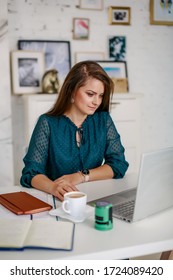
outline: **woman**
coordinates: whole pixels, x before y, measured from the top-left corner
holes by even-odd
[[[62,86],[57,100],[52,109],[47,113],[40,116],[32,135],[28,151],[24,159],[25,166],[22,172],[21,183],[24,187],[33,187],[51,194],[55,196],[62,201],[65,193],[71,191],[77,191],[77,185],[83,182],[114,178],[122,178],[129,167],[124,155],[124,148],[121,143],[120,137],[109,114],[110,96],[113,92],[113,82],[98,63],[91,61],[82,61],[73,66],[66,78]]]

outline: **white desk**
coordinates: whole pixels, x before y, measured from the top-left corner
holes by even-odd
[[[55,260],[56,259],[76,259],[81,260],[88,259],[122,259],[156,253],[173,249],[173,207],[160,213],[138,222],[130,224],[114,218],[114,226],[113,230],[107,231],[99,231],[94,228],[94,217],[89,218],[85,222],[76,224],[75,229],[74,247],[73,251],[69,252],[45,250],[37,250],[13,251],[0,251],[0,260],[15,259],[36,259],[40,260],[49,259]],[[133,176],[129,174],[124,179],[118,180],[107,180],[81,184],[79,188],[87,193],[89,199],[93,199],[105,195],[117,192],[121,189],[125,189],[129,181],[133,182]],[[28,189],[17,187],[11,188],[0,188],[0,192],[3,193],[21,189],[28,191]],[[33,189],[32,190],[32,194],[36,193],[38,196],[38,191]],[[40,194],[43,199],[43,193],[40,193]],[[45,213],[46,217],[48,217],[48,213]]]

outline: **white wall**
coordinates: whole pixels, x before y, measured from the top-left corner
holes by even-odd
[[[82,10],[78,8],[79,1],[75,0],[30,0],[26,1],[16,0],[8,0],[9,30],[10,50],[17,49],[17,39],[69,40],[71,44],[72,63],[74,63],[74,53],[84,51],[100,51],[105,53],[105,58],[108,58],[108,36],[113,35],[121,35],[126,36],[127,44],[127,53],[126,57],[127,63],[130,88],[131,93],[143,93],[142,110],[142,151],[164,147],[173,146],[173,115],[171,111],[173,107],[173,81],[172,77],[173,69],[173,26],[162,26],[150,25],[149,20],[149,0],[108,0],[104,1],[104,7],[103,11],[96,11]],[[131,26],[108,25],[108,6],[124,6],[131,7]],[[72,39],[72,19],[76,17],[90,18],[90,39],[83,41]]]
[[[11,115],[11,105],[10,98],[11,100],[10,85],[9,59],[8,42],[8,24],[7,9],[6,0],[1,0],[0,7],[0,186],[10,186],[13,182],[13,163],[12,142],[12,138]]]

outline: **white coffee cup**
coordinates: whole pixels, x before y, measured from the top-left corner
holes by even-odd
[[[74,192],[69,192],[64,195],[64,200],[62,203],[62,208],[64,212],[65,212],[74,218],[84,218],[85,216],[86,206],[87,200],[87,196],[85,193],[78,191],[72,191]]]

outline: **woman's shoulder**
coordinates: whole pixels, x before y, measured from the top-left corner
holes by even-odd
[[[65,118],[61,115],[57,116],[53,116],[46,113],[45,113],[41,115],[40,114],[38,121],[38,122],[46,125],[50,127],[59,126],[60,126],[60,127],[64,125],[65,121]]]
[[[59,116],[52,116],[46,113],[45,113],[41,115],[40,114],[39,119],[40,121],[53,122],[57,121],[58,118],[59,120]]]
[[[49,122],[49,118],[48,115],[44,114],[41,114],[38,118],[38,119],[37,123],[41,123],[39,124],[44,123],[48,123]]]
[[[106,111],[97,111],[99,112],[95,112],[95,115],[94,113],[93,118],[100,120],[108,120],[106,119],[110,118],[110,113]]]
[[[96,112],[93,116],[94,120],[97,124],[102,126],[105,125],[108,127],[113,124],[113,121],[111,116],[109,112],[107,111],[100,111]]]

